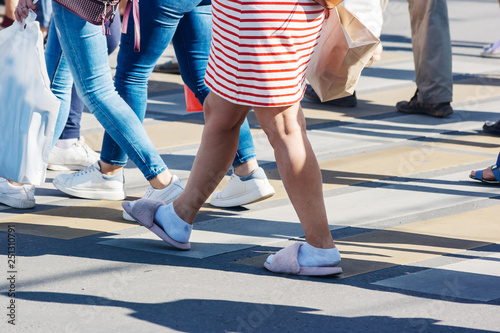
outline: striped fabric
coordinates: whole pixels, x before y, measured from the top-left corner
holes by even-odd
[[[305,71],[321,30],[324,9],[312,0],[285,0],[281,1],[251,0],[212,0],[213,19],[212,30],[212,45],[205,80],[210,89],[222,97],[236,104],[265,107],[292,105],[300,101],[303,96],[305,85]]]

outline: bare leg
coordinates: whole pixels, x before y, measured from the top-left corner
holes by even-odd
[[[24,184],[13,181],[14,180],[7,179],[7,180],[11,185],[16,186],[23,186]]]
[[[252,159],[234,168],[234,173],[237,175],[241,177],[245,177],[250,175],[253,171],[259,167],[258,163],[256,159]]]
[[[313,246],[319,248],[331,248],[335,247],[328,224],[322,189],[322,177],[318,163],[310,143],[307,137],[305,120],[300,103],[290,106],[275,108],[254,108],[258,121],[265,132],[274,150],[275,157],[284,186],[302,224],[306,237],[306,241]]]
[[[196,215],[201,207],[220,182],[231,165],[237,150],[239,133],[240,128],[250,107],[233,104],[211,92],[207,97],[204,103],[204,108],[205,124],[200,147],[198,151],[185,189],[180,196],[174,203],[174,207],[175,211],[180,218],[190,224],[193,224]]]
[[[6,0],[5,3],[5,13],[4,15],[13,20],[15,19],[15,7],[17,6],[18,2],[18,0]]]

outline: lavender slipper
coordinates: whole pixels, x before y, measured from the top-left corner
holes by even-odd
[[[148,229],[159,237],[167,243],[178,249],[183,250],[190,250],[191,246],[190,242],[181,243],[171,238],[159,225],[155,223],[154,217],[156,212],[159,207],[166,204],[161,201],[146,199],[139,199],[131,208],[129,202],[122,202],[122,205],[125,211],[140,224]]]
[[[272,259],[272,264],[265,262],[264,267],[272,272],[296,275],[315,276],[321,276],[341,274],[343,272],[341,267],[336,266],[314,267],[303,267],[299,265],[297,257],[298,257],[299,248],[305,243],[301,242],[297,242],[277,252]]]

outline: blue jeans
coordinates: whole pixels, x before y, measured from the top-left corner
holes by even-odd
[[[166,166],[147,135],[141,122],[129,106],[118,94],[115,89],[108,60],[107,42],[101,27],[89,23],[57,4],[53,2],[53,21],[45,52],[47,67],[53,93],[60,99],[61,105],[54,136],[54,143],[60,136],[68,117],[73,80],[79,96],[109,134],[127,153],[148,180],[153,178],[166,169]],[[113,161],[108,161],[101,158],[104,162],[112,164]]]
[[[80,139],[80,124],[83,111],[85,106],[83,102],[79,97],[77,93],[74,85],[73,84],[71,95],[71,101],[69,113],[67,121],[62,133],[59,139]],[[118,47],[121,35],[121,26],[120,15],[115,16],[113,24],[109,25],[110,22],[106,23],[106,29],[110,26],[110,35],[106,35],[108,55],[112,53]]]
[[[211,8],[209,0],[186,0],[182,1],[160,0],[140,0],[140,6],[141,52],[134,52],[134,23],[131,15],[129,20],[127,34],[122,35],[115,80],[117,91],[136,113],[138,118],[142,121],[146,112],[148,80],[156,63],[168,45],[172,41],[180,68],[182,79],[202,104],[209,92],[209,88],[204,84],[204,77],[209,55],[211,38]],[[240,130],[239,147],[233,165],[235,167],[248,161],[256,156],[248,120],[245,120]],[[127,156],[117,143],[105,133],[101,155],[118,163],[125,163]]]
[[[37,8],[36,12],[37,16],[36,20],[40,23],[40,27],[44,28],[48,28],[50,24],[52,15],[52,0],[42,0],[37,3]]]

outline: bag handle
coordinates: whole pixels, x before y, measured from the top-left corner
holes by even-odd
[[[133,9],[134,31],[134,51],[139,53],[140,49],[140,28],[139,5],[139,0],[129,0],[126,7],[122,24],[122,33],[125,34],[127,33],[128,23],[130,12],[133,4]]]

